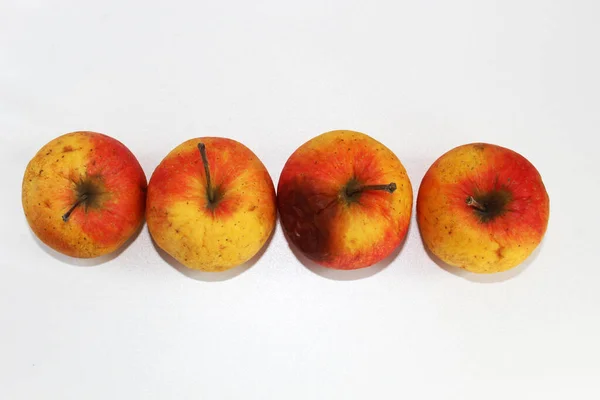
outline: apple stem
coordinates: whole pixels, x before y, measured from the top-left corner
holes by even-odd
[[[207,196],[210,203],[213,203],[215,200],[215,196],[213,188],[211,184],[211,181],[208,161],[206,153],[206,145],[202,142],[198,144],[198,149],[199,149],[204,167],[207,185]]]
[[[351,191],[346,193],[349,197],[354,195],[354,194],[369,190],[378,190],[385,191],[389,193],[393,193],[396,189],[397,187],[395,183],[396,182],[392,182],[388,184],[372,185],[367,185],[361,186]]]
[[[62,216],[62,221],[67,222],[70,216],[75,209],[77,207],[83,202],[87,200],[88,198],[88,194],[84,194],[77,199],[77,200],[66,213]]]
[[[478,202],[471,196],[469,196],[466,200],[466,204],[471,207],[478,209],[480,211],[485,212],[486,210],[486,209],[482,204]]]

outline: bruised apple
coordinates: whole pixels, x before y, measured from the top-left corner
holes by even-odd
[[[390,255],[399,245],[407,233],[412,209],[412,188],[405,169],[393,152],[376,140],[359,132],[341,130],[325,133],[312,139],[301,146],[290,156],[283,169],[279,180],[277,198],[281,222],[288,240],[310,259],[326,267],[337,269],[356,269],[370,266]]]

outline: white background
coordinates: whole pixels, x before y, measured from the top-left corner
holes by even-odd
[[[0,0],[0,167],[2,183],[0,202],[0,399],[400,399],[533,399],[600,399],[600,266],[597,259],[600,190],[597,148],[600,129],[600,2],[595,0],[325,1],[84,1]],[[551,199],[551,219],[544,243],[525,264],[515,270],[494,276],[475,276],[439,266],[425,253],[414,218],[404,247],[394,259],[367,270],[341,273],[303,264],[293,255],[279,227],[265,252],[253,265],[216,275],[188,272],[163,260],[151,243],[146,228],[129,247],[102,263],[69,259],[43,246],[30,232],[20,205],[21,178],[27,162],[42,145],[62,133],[78,130],[100,131],[121,140],[137,155],[148,177],[170,149],[192,136],[225,136],[244,142],[262,159],[276,182],[287,157],[307,139],[332,129],[351,129],[368,133],[390,147],[406,166],[415,191],[431,162],[453,146],[475,141],[496,143],[519,151],[540,170]]]

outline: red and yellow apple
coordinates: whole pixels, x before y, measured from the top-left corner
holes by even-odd
[[[189,268],[207,271],[223,271],[242,264],[254,256],[266,242],[274,228],[276,220],[275,191],[270,175],[258,157],[249,149],[239,142],[224,138],[207,137],[188,140],[175,148],[163,160],[153,173],[148,188],[146,221],[150,232],[157,245],[181,263]]]
[[[336,269],[356,269],[370,266],[390,255],[407,234],[412,208],[412,187],[404,167],[392,151],[374,139],[362,133],[350,131],[332,131],[313,138],[298,148],[286,162],[279,180],[277,198],[281,221],[288,240],[310,259],[324,266]]]
[[[146,188],[146,180],[143,170],[134,155],[120,142],[103,134],[91,132],[72,132],[56,138],[40,149],[27,166],[22,183],[22,203],[26,218],[32,230],[42,242],[61,253],[74,257],[89,258],[107,254],[119,248],[143,223]]]
[[[455,148],[444,154],[429,168],[420,186],[417,203],[417,218],[423,241],[432,253],[448,264],[478,273],[492,273],[508,270],[523,262],[541,242],[547,227],[549,215],[549,199],[540,175],[534,166],[521,155],[509,149],[490,144],[474,143]]]

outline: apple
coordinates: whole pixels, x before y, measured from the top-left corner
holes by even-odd
[[[406,236],[412,209],[412,187],[404,167],[392,151],[371,137],[359,132],[338,130],[325,133],[310,140],[298,148],[287,161],[280,175],[277,194],[278,208],[283,228],[288,240],[310,259],[326,267],[337,269],[356,269],[370,266],[390,255]]]
[[[74,257],[91,258],[110,253],[122,246],[141,226],[144,216],[146,188],[146,177],[137,159],[122,143],[113,138],[99,133],[82,131],[65,134],[51,141],[39,150],[26,167],[22,185],[22,203],[26,218],[32,230],[42,242],[61,253]]]
[[[549,199],[540,175],[534,166],[525,158],[512,150],[491,144],[475,143],[457,147],[444,154],[429,168],[420,186],[417,203],[417,218],[423,241],[432,253],[448,264],[478,273],[492,273],[508,270],[523,262],[541,242],[547,227],[549,215]]]
[[[171,151],[154,171],[149,184],[147,202],[147,224],[153,239],[159,247],[187,267],[211,272],[227,270],[248,261],[261,249],[273,231],[276,220],[275,191],[270,175],[258,157],[244,145],[234,140],[224,138],[206,137],[188,140]]]

